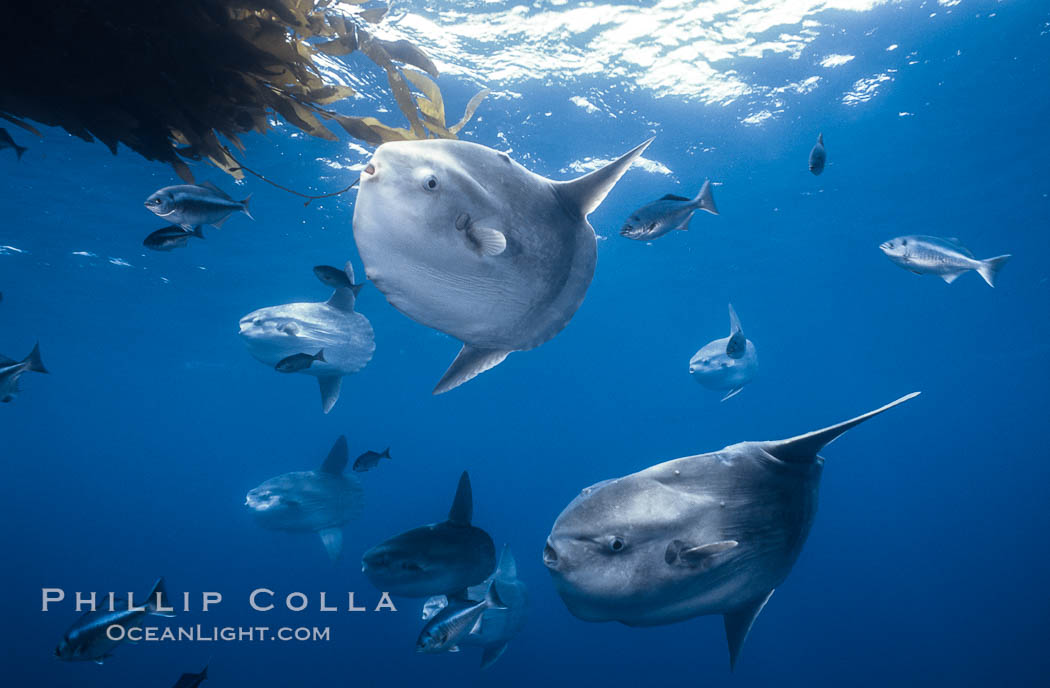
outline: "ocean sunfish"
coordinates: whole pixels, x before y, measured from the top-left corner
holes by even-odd
[[[689,374],[700,384],[710,389],[726,391],[723,402],[739,393],[747,383],[751,381],[757,373],[758,367],[757,353],[754,344],[745,337],[738,317],[731,303],[729,307],[730,323],[730,335],[707,344],[694,354],[689,363]]]
[[[345,269],[349,286],[337,287],[327,302],[293,303],[259,309],[240,319],[240,334],[252,356],[268,366],[276,368],[278,364],[298,354],[322,351],[324,356],[304,368],[285,363],[284,369],[295,368],[294,372],[317,377],[320,385],[323,412],[328,413],[339,399],[342,377],[360,371],[371,359],[375,349],[374,332],[367,318],[354,310],[356,294],[361,285],[353,285],[353,267],[348,261]]]
[[[669,624],[704,615],[723,615],[731,666],[735,663],[749,630],[776,587],[786,579],[800,553],[815,518],[824,459],[817,455],[825,446],[851,428],[919,394],[915,392],[874,411],[830,427],[780,441],[742,442],[715,452],[671,460],[621,478],[604,481],[583,490],[557,518],[543,552],[543,560],[564,603],[572,614],[586,622],[618,621],[629,626],[655,626]]]
[[[353,218],[353,233],[368,277],[395,308],[416,321],[463,341],[462,349],[434,390],[435,394],[445,393],[502,362],[510,352],[533,349],[560,333],[578,309],[591,282],[596,264],[596,235],[587,219],[652,139],[607,165],[572,181],[558,182],[532,173],[503,153],[478,144],[454,140],[435,139],[381,144],[363,172]]]

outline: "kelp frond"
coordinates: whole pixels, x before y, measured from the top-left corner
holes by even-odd
[[[446,125],[444,101],[435,80],[439,70],[424,52],[407,41],[386,41],[373,36],[364,26],[381,21],[388,7],[369,7],[348,15],[335,10],[336,5],[365,5],[367,0],[133,0],[55,0],[46,3],[20,2],[5,14],[8,38],[0,43],[0,55],[8,68],[0,95],[0,117],[38,134],[26,120],[57,126],[87,141],[99,140],[115,152],[121,143],[146,158],[171,163],[182,178],[192,182],[192,175],[184,160],[207,160],[238,178],[243,172],[220,141],[222,136],[243,152],[242,133],[269,131],[274,115],[308,134],[331,141],[338,137],[324,122],[335,121],[348,135],[371,144],[434,137],[455,138],[489,91],[475,95],[458,124]],[[369,113],[351,116],[334,112],[327,107],[355,95],[351,86],[326,83],[316,57],[341,57],[358,51],[384,70],[392,95],[409,126],[391,126]]]

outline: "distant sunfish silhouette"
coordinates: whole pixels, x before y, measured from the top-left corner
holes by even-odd
[[[342,551],[343,527],[360,515],[363,501],[363,490],[356,475],[345,473],[349,458],[346,437],[340,435],[319,470],[291,472],[269,479],[248,493],[245,504],[263,528],[295,532],[317,532],[332,560],[338,558]]]
[[[702,615],[723,614],[731,665],[735,663],[749,630],[776,587],[786,579],[800,553],[816,514],[818,490],[824,461],[816,453],[847,430],[919,394],[915,392],[881,408],[834,426],[781,441],[743,442],[712,453],[681,458],[656,465],[623,478],[604,481],[586,489],[557,517],[542,556],[558,592],[572,614],[586,621],[618,621],[630,626],[653,626],[673,623]]]
[[[422,526],[402,533],[368,550],[362,558],[362,572],[380,590],[408,597],[428,597],[438,595],[464,595],[466,589],[485,580],[495,568],[495,552],[490,534],[471,524],[473,511],[472,490],[468,474],[464,472],[460,478],[454,500],[446,521]]]
[[[815,175],[819,175],[823,172],[826,162],[826,151],[824,145],[822,133],[818,135],[818,141],[811,150],[809,158],[809,170]]]
[[[748,382],[752,380],[757,373],[758,367],[757,353],[754,344],[745,337],[738,317],[731,303],[729,309],[731,330],[728,337],[715,340],[702,347],[690,360],[689,372],[697,382],[710,389],[728,391],[722,399],[724,401],[738,394]]]
[[[328,302],[293,303],[259,309],[242,318],[240,322],[240,334],[253,357],[272,368],[296,354],[323,351],[323,360],[317,360],[295,372],[317,377],[320,385],[323,412],[328,414],[340,396],[342,377],[359,371],[370,361],[375,349],[374,332],[368,319],[354,310],[356,295],[361,285],[353,285],[353,267],[348,261],[345,269],[349,286],[336,288]],[[330,282],[324,276],[318,276],[323,283]]]
[[[554,181],[532,173],[505,154],[471,142],[436,139],[381,144],[362,175],[353,218],[353,232],[368,277],[395,308],[414,320],[463,341],[462,349],[433,392],[444,393],[502,362],[509,353],[538,347],[562,330],[578,309],[592,280],[596,259],[596,236],[587,219],[652,139],[604,167],[567,183]]]

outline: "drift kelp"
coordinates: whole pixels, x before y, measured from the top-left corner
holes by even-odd
[[[32,66],[8,70],[0,97],[0,116],[39,136],[39,132],[23,119],[60,127],[86,141],[100,140],[115,154],[120,143],[148,159],[171,163],[185,181],[194,179],[184,160],[206,159],[239,179],[243,169],[218,138],[224,137],[244,152],[239,136],[250,132],[267,133],[275,115],[310,135],[332,141],[338,138],[321,120],[334,120],[351,136],[375,145],[388,141],[440,137],[453,138],[472,116],[485,91],[474,97],[460,123],[446,126],[442,93],[430,77],[438,77],[438,70],[425,53],[405,40],[387,41],[374,37],[363,24],[382,20],[387,8],[372,8],[347,15],[347,6],[364,4],[362,0],[337,3],[326,0],[184,0],[179,2],[60,0],[50,3],[18,3],[4,14],[5,25],[11,28],[0,43],[2,64]],[[407,128],[392,127],[369,115],[349,116],[325,108],[354,94],[351,87],[323,80],[320,63],[330,56],[344,56],[358,51],[385,71],[396,105],[409,123]],[[423,95],[413,95],[411,84]]]

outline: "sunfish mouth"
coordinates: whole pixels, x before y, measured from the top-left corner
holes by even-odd
[[[368,176],[374,175],[376,171],[375,167],[371,162],[363,169],[363,175],[370,175]]]
[[[549,538],[548,538],[543,551],[543,562],[548,569],[552,570],[556,570],[559,562],[559,557]]]

